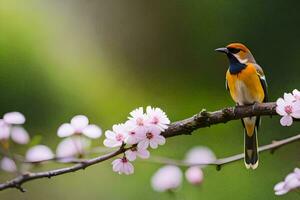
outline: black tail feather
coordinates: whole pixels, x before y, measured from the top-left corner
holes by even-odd
[[[245,164],[248,169],[250,168],[255,169],[257,168],[258,164],[259,157],[258,154],[258,150],[257,133],[257,129],[255,126],[254,133],[250,136],[245,132],[245,151]]]

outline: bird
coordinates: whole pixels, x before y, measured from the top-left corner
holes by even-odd
[[[226,88],[229,92],[231,97],[237,106],[250,105],[255,105],[255,103],[260,103],[268,101],[267,83],[265,75],[261,67],[257,64],[255,59],[251,52],[244,44],[240,43],[232,43],[224,47],[215,49],[215,51],[220,52],[226,54],[229,62],[229,67],[226,73]],[[251,117],[242,118],[242,122],[244,129],[244,162],[247,169],[257,169],[259,161],[258,148],[257,132],[261,121],[259,116],[253,116]]]

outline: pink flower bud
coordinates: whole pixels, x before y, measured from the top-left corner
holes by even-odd
[[[202,171],[200,167],[195,167],[197,166],[188,168],[186,172],[185,171],[185,176],[188,182],[194,185],[197,185],[202,183],[203,179],[204,176]]]
[[[153,176],[151,182],[152,186],[155,191],[162,192],[176,189],[181,185],[182,181],[182,173],[180,169],[176,166],[168,165],[159,169]]]

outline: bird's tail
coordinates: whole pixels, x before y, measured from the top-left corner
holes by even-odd
[[[245,118],[243,119],[244,129],[244,149],[245,157],[244,159],[246,168],[248,169],[253,168],[251,169],[256,169],[258,166],[259,159],[258,152],[258,148],[257,133],[260,119],[256,117],[252,117],[250,118]]]

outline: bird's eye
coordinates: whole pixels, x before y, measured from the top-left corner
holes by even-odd
[[[234,48],[228,48],[229,52],[233,54],[239,53],[241,50],[242,49]]]

